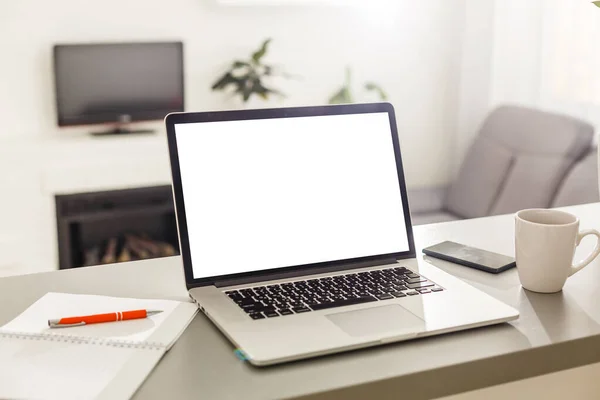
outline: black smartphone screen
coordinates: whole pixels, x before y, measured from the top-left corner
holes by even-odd
[[[515,266],[515,259],[511,257],[475,248],[449,241],[446,241],[427,248],[423,249],[423,253],[430,256],[435,257],[470,267],[484,270],[488,272],[497,273]]]

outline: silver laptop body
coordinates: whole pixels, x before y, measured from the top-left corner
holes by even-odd
[[[178,113],[167,115],[166,122],[181,250],[187,286],[190,296],[207,316],[253,365],[262,366],[504,322],[518,318],[516,310],[416,257],[393,106],[386,103],[195,113]]]

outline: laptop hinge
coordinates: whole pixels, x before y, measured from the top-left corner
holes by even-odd
[[[349,263],[326,267],[321,267],[313,269],[305,269],[297,271],[282,272],[273,274],[264,274],[247,277],[227,279],[228,280],[215,281],[214,286],[221,287],[233,286],[265,281],[276,280],[291,278],[302,276],[306,276],[314,274],[321,274],[331,272],[370,267],[393,264],[397,262],[397,257],[392,257],[374,261]]]

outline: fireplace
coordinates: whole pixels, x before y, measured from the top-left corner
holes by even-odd
[[[64,269],[169,256],[179,254],[178,240],[171,185],[64,195],[55,195],[58,234],[59,268]]]

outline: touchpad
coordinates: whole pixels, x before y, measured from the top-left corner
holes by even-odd
[[[392,304],[385,306],[381,306],[332,314],[325,316],[331,321],[349,335],[357,337],[389,333],[397,333],[397,334],[423,331],[425,328],[425,321],[398,304]]]

